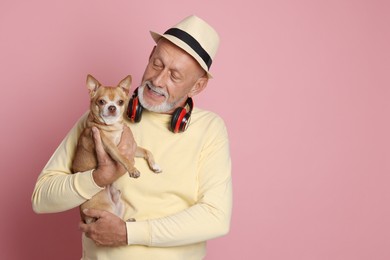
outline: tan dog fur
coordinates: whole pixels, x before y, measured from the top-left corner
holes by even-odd
[[[89,91],[91,100],[90,103],[90,112],[87,119],[86,126],[79,138],[72,166],[73,173],[82,172],[97,168],[97,160],[95,150],[95,144],[92,135],[92,126],[99,129],[101,138],[105,151],[115,160],[121,163],[126,169],[131,177],[136,178],[140,177],[140,172],[134,167],[134,162],[123,156],[117,148],[119,142],[123,131],[124,123],[124,115],[129,96],[129,91],[132,79],[130,75],[125,78],[115,87],[102,86],[92,75],[87,75],[87,87]],[[89,208],[104,210],[108,211],[122,218],[125,210],[123,201],[121,199],[121,192],[112,185],[108,185],[105,189],[100,192],[80,206],[81,215],[85,223],[92,223],[94,219],[87,217],[83,214],[83,210]],[[151,169],[156,173],[162,172],[160,168],[155,162],[151,152],[141,147],[137,147],[135,157],[142,157],[146,159]]]

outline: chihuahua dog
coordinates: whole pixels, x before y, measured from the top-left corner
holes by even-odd
[[[72,167],[73,173],[82,172],[96,168],[98,164],[95,151],[95,144],[92,135],[92,127],[96,127],[100,132],[101,139],[105,150],[112,158],[123,165],[131,177],[136,178],[140,177],[140,173],[135,167],[133,161],[123,156],[119,151],[117,147],[120,141],[124,126],[124,115],[129,96],[129,91],[132,79],[130,75],[126,77],[115,87],[102,86],[93,76],[87,75],[87,85],[90,95],[90,109],[85,128],[79,137],[75,155],[73,160]],[[121,192],[112,184],[107,186],[100,192],[80,206],[81,216],[85,223],[90,223],[95,221],[95,219],[88,217],[83,214],[83,209],[92,208],[108,211],[122,218],[125,210],[124,204],[121,198]],[[144,148],[138,146],[136,150],[135,156],[144,158],[148,163],[149,167],[156,173],[162,172],[159,165],[155,163],[152,153]]]

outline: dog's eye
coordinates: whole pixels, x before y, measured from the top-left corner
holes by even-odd
[[[105,105],[106,103],[106,101],[102,99],[100,99],[99,101],[98,99],[98,104],[101,105]]]
[[[124,101],[123,100],[119,100],[118,103],[121,107],[124,103]]]

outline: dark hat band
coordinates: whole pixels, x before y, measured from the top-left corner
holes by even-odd
[[[163,33],[166,34],[171,35],[176,37],[184,42],[189,46],[200,56],[207,66],[209,70],[212,63],[212,60],[208,53],[206,52],[196,39],[186,32],[177,28],[172,28]]]

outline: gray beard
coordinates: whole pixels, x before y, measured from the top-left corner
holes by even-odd
[[[176,106],[181,100],[181,99],[175,102],[170,103],[167,101],[169,97],[168,93],[165,92],[160,90],[155,87],[148,81],[145,82],[145,83],[138,88],[138,96],[140,104],[146,109],[153,112],[160,113],[166,113],[174,109]],[[147,103],[143,97],[143,93],[145,88],[149,86],[152,90],[153,90],[157,92],[158,93],[163,94],[165,98],[164,102],[158,105],[151,105]]]

